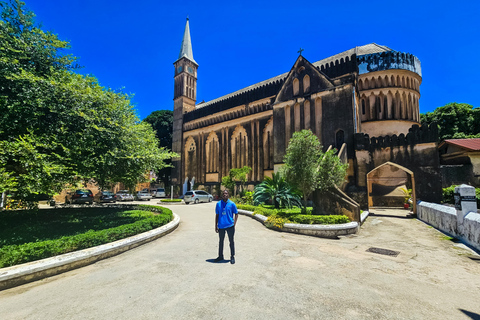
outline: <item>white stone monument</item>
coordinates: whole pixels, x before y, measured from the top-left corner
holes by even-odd
[[[457,232],[462,235],[464,226],[463,225],[464,219],[466,215],[470,212],[477,212],[477,204],[476,199],[475,188],[468,185],[462,184],[462,185],[455,187],[455,191],[454,195],[455,205],[457,216]]]

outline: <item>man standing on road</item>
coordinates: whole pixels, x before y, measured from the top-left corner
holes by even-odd
[[[216,212],[215,225],[215,232],[219,234],[219,256],[213,261],[218,262],[224,260],[223,251],[224,242],[225,236],[225,231],[228,235],[231,255],[230,263],[233,264],[235,263],[235,257],[234,259],[235,251],[234,238],[235,228],[238,218],[238,213],[237,208],[234,202],[229,199],[229,190],[224,190],[222,194],[222,200],[217,203],[215,211]]]

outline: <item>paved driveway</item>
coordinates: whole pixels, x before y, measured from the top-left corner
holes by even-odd
[[[182,219],[179,228],[169,235],[120,255],[71,272],[0,292],[0,319],[294,319],[480,319],[480,262],[469,258],[470,252],[450,241],[442,239],[443,234],[415,219],[403,219],[404,211],[376,210],[376,215],[369,217],[358,235],[334,240],[271,231],[256,221],[244,216],[239,217],[236,238],[237,247],[236,264],[207,262],[217,256],[217,235],[214,231],[214,203],[170,206]],[[401,252],[397,257],[366,252],[372,246]]]

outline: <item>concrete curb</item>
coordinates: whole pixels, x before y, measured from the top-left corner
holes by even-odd
[[[300,224],[296,224],[286,223],[282,229],[276,229],[279,231],[294,233],[319,237],[326,238],[336,238],[339,236],[341,236],[358,233],[359,227],[359,222],[351,222],[349,223],[333,225],[318,225]],[[267,217],[259,214],[253,215],[253,212],[240,209],[238,210],[239,214],[248,216],[264,224],[267,219]]]
[[[23,264],[0,269],[0,291],[34,281],[55,275],[91,264],[103,259],[111,257],[149,242],[168,234],[177,228],[180,222],[180,218],[177,214],[173,213],[174,219],[169,223],[156,229],[136,235],[131,237],[95,247],[69,253]]]

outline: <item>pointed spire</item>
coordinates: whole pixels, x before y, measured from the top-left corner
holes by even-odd
[[[193,54],[191,40],[189,26],[189,19],[187,16],[187,19],[183,38],[180,52],[178,60],[184,57],[197,64],[193,57]]]

